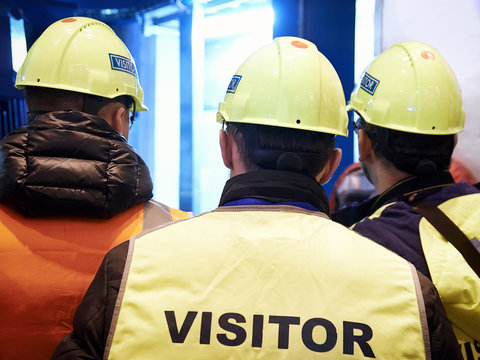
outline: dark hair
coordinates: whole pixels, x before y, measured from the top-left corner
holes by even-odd
[[[43,112],[67,110],[73,110],[82,111],[89,114],[96,115],[101,108],[111,102],[118,102],[124,104],[129,109],[135,104],[133,98],[127,95],[122,95],[112,99],[99,96],[65,90],[42,87],[28,86],[25,89],[25,95],[28,109],[32,112]]]
[[[227,132],[232,134],[237,144],[245,162],[248,170],[265,169],[274,169],[301,172],[314,177],[322,170],[335,146],[335,139],[333,134],[323,133],[282,127],[240,123],[227,123]]]
[[[82,111],[83,98],[84,94],[65,90],[33,86],[25,86],[25,97],[29,111],[35,112],[44,111],[44,112],[62,110],[75,110]]]
[[[374,152],[387,160],[400,170],[421,177],[426,177],[445,170],[449,168],[454,146],[454,135],[433,135],[410,133],[386,128],[366,123],[361,117],[359,123],[359,128],[363,129],[371,141]]]

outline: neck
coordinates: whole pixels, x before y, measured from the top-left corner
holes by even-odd
[[[371,171],[371,180],[378,194],[381,194],[396,184],[403,180],[412,176],[412,174],[408,173],[402,171],[397,169],[396,167],[389,163],[388,164],[382,163],[375,167],[375,171]]]

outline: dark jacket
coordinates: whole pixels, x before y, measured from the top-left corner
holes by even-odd
[[[152,184],[147,166],[122,135],[117,132],[105,121],[95,116],[73,111],[60,111],[41,114],[37,118],[6,136],[0,143],[0,202],[18,211],[26,216],[48,216],[52,215],[109,218],[135,205],[144,203],[152,197]]]
[[[427,179],[421,179],[414,177],[402,181],[381,194],[355,206],[346,208],[332,214],[332,219],[346,226],[351,226],[356,231],[395,252],[409,261],[427,277],[431,277],[422,247],[418,227],[422,216],[412,208],[412,203],[408,200],[413,194],[415,203],[422,201],[427,201],[433,204],[438,205],[450,199],[479,192],[475,187],[465,182],[455,183],[449,172],[444,172],[435,177]],[[387,204],[391,204],[380,216],[371,219],[367,218]],[[390,236],[385,236],[386,232]]]
[[[107,254],[93,281],[75,315],[74,322],[74,331],[66,336],[55,351],[52,359],[102,359],[125,264],[128,248],[128,243],[124,243],[113,249]],[[244,204],[286,204],[305,208],[309,210],[314,209],[328,211],[328,200],[321,186],[313,179],[301,175],[276,171],[265,171],[261,170],[237,176],[228,181],[221,198],[220,205],[225,206]],[[432,348],[433,359],[460,359],[457,342],[440,301],[436,290],[432,283],[425,277],[419,274],[430,331],[430,340]],[[303,201],[310,197],[310,202]]]

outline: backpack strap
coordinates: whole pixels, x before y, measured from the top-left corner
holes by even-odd
[[[466,261],[480,278],[480,241],[475,238],[471,240],[464,234],[456,224],[451,221],[449,217],[436,206],[428,202],[420,202],[416,204],[412,204],[412,208],[420,214],[448,241],[460,252]]]

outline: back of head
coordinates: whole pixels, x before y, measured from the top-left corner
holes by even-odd
[[[352,93],[347,109],[356,111],[366,125],[364,129],[372,140],[375,151],[392,163],[400,170],[421,176],[428,176],[448,168],[454,145],[454,135],[463,130],[465,117],[462,102],[460,88],[452,69],[435,48],[419,42],[404,42],[396,44],[380,55],[368,66],[356,88]]]
[[[104,104],[103,99],[114,99],[125,95],[133,98],[137,110],[147,110],[143,103],[143,91],[139,83],[135,63],[127,47],[109,26],[104,23],[94,19],[82,17],[73,17],[60,20],[49,26],[36,41],[29,50],[22,66],[18,71],[15,86],[20,89],[27,88],[35,88],[39,90],[31,92],[36,99],[40,98],[42,89],[48,88],[47,92],[51,93],[52,89],[69,101],[77,94],[89,95],[89,100],[86,104],[85,112],[94,113]],[[33,99],[33,105],[37,106],[38,100]]]
[[[33,86],[25,86],[24,91],[26,101],[29,111],[37,113],[38,112],[46,112],[64,110],[69,110],[82,111],[84,102],[84,94],[58,89]]]
[[[260,168],[286,170],[314,174],[323,167],[330,150],[334,148],[334,135],[347,135],[348,118],[345,109],[345,100],[343,90],[336,71],[327,59],[319,52],[314,44],[304,39],[293,37],[280,37],[256,51],[245,60],[233,77],[228,87],[224,102],[220,103],[216,121],[228,123],[227,131],[238,133],[237,140],[242,140],[246,159],[251,168]]]

